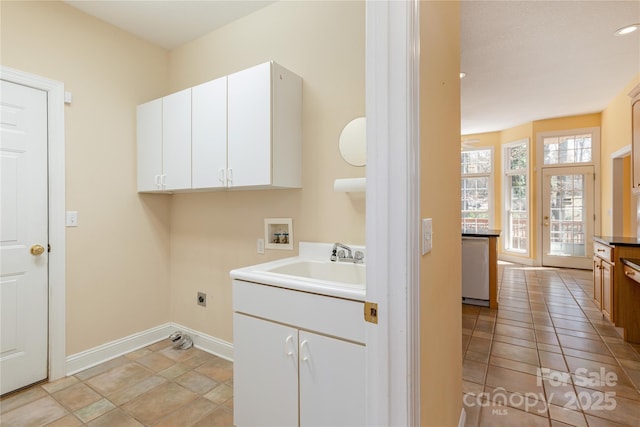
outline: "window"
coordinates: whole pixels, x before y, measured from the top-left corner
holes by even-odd
[[[503,239],[505,251],[527,254],[529,246],[529,207],[528,198],[529,194],[528,163],[528,139],[503,145],[504,173],[503,187],[504,195],[504,210],[503,219],[504,239]]]
[[[576,163],[587,163],[592,162],[592,134],[580,134],[578,135],[547,137],[543,138],[544,154],[544,165]]]
[[[479,149],[475,150],[466,150],[461,153],[461,205],[462,229],[474,229],[485,230],[489,228],[491,207],[492,165],[492,160],[493,154],[492,149]]]

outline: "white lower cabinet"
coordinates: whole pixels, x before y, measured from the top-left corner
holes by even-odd
[[[286,311],[301,313],[301,324],[316,322],[313,306],[294,308],[286,293],[312,295],[301,292],[278,289],[286,301],[274,301],[274,320],[235,311],[234,316],[234,424],[239,427],[260,426],[355,426],[365,426],[365,344],[326,335],[296,325],[283,323],[278,317],[281,312],[284,319],[289,317]],[[264,299],[264,295],[257,295],[259,303],[266,310],[256,315],[265,316],[271,301]],[[340,315],[341,308],[326,315],[331,318],[327,323],[335,322],[335,317]],[[344,301],[336,298],[313,295],[313,297],[329,300]],[[271,288],[267,286],[249,284],[253,287]],[[361,303],[348,301],[356,306],[363,307]],[[234,291],[234,299],[243,293]],[[234,286],[242,286],[241,282],[234,281]],[[307,312],[311,317],[305,320]]]
[[[365,355],[365,346],[304,331],[299,331],[299,392],[300,426],[365,426],[365,371],[364,367]]]
[[[297,329],[235,313],[234,318],[234,422],[235,426],[298,426],[298,372]]]

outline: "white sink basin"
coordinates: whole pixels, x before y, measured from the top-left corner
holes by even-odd
[[[270,269],[265,271],[268,272],[301,277],[308,279],[341,283],[351,285],[356,285],[364,288],[366,281],[366,267],[362,264],[338,262],[307,260],[299,260],[298,262],[294,262]]]
[[[333,244],[327,243],[319,243],[299,242],[299,256],[269,262],[237,269],[231,271],[230,275],[233,279],[325,295],[360,301],[364,301],[366,292],[366,269],[365,264],[357,264],[350,262],[331,262],[329,258],[332,251]],[[365,251],[364,246],[352,246],[353,250]]]

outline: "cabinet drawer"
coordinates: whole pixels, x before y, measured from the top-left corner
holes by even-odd
[[[626,265],[623,266],[625,276],[636,282],[640,283],[640,271],[638,271]]]
[[[613,251],[613,247],[596,242],[594,242],[594,255],[598,255],[597,256],[611,262],[614,262],[613,255],[614,257]]]
[[[365,333],[364,306],[363,302],[332,297],[237,280],[233,280],[233,308],[235,312],[258,317],[312,331],[359,343],[365,343]]]

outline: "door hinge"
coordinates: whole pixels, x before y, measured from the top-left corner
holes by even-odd
[[[364,309],[364,317],[365,321],[376,324],[378,323],[378,307],[377,303],[367,302],[365,300]]]
[[[47,252],[50,253],[51,251],[51,246],[49,243],[47,246]]]

